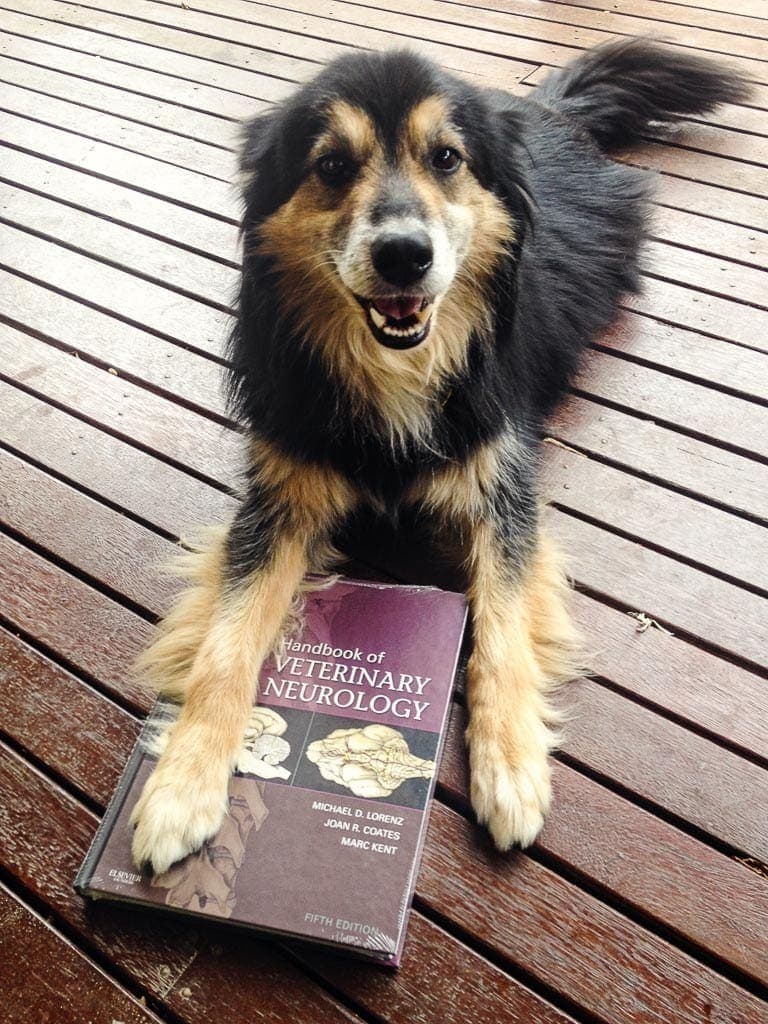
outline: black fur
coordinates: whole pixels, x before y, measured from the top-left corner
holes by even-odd
[[[639,253],[646,222],[649,176],[608,159],[602,151],[636,141],[651,121],[711,110],[718,102],[741,99],[745,88],[737,76],[701,59],[643,41],[628,41],[590,51],[568,68],[554,72],[531,98],[520,99],[462,81],[412,53],[355,53],[334,62],[278,109],[251,122],[241,162],[251,178],[245,197],[246,252],[237,318],[230,345],[232,407],[250,429],[300,460],[330,465],[351,477],[373,497],[393,507],[406,484],[443,460],[463,461],[478,444],[496,437],[511,420],[524,448],[533,449],[545,418],[567,389],[584,348],[611,323],[623,294],[639,288]],[[501,198],[516,222],[518,238],[496,273],[493,347],[471,339],[466,373],[448,385],[427,447],[414,442],[395,452],[372,414],[352,415],[348,382],[333,377],[312,345],[298,342],[277,303],[274,268],[254,251],[260,223],[286,201],[308,172],[306,157],[323,124],[323,110],[330,99],[343,98],[369,112],[387,146],[393,146],[403,117],[419,101],[435,93],[446,98],[469,149],[469,167],[481,184]],[[526,493],[518,513],[529,522],[534,514]]]

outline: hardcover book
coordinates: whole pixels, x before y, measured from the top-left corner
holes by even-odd
[[[113,899],[228,921],[287,939],[310,940],[396,966],[400,959],[449,709],[466,614],[464,596],[425,587],[395,586],[342,579],[307,594],[300,628],[262,667],[258,698],[249,721],[229,792],[229,811],[219,833],[198,851],[154,878],[138,872],[132,864],[130,814],[156,761],[150,741],[165,710],[158,704],[139,739],[74,885],[87,897]]]

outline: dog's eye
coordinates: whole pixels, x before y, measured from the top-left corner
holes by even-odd
[[[353,162],[341,153],[331,153],[323,156],[318,160],[315,166],[316,172],[323,181],[331,185],[338,185],[348,180],[353,176],[355,169]]]
[[[433,152],[431,159],[433,167],[445,174],[449,174],[455,172],[461,164],[462,160],[461,154],[455,149],[448,147],[440,147]]]

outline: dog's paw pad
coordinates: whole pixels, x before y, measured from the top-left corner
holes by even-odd
[[[533,843],[542,828],[550,803],[550,770],[545,753],[516,758],[513,763],[496,744],[471,751],[471,801],[479,823],[487,826],[498,849],[504,851],[515,845],[526,847]]]
[[[146,869],[155,874],[162,874],[173,864],[198,849],[220,829],[226,809],[226,794],[214,789],[206,790],[197,785],[190,785],[184,782],[168,782],[155,772],[149,779],[131,815],[131,821],[135,828],[132,845],[132,857],[137,868]]]

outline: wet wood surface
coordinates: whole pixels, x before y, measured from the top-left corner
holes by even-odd
[[[760,1024],[768,1021],[768,713],[766,324],[768,244],[768,63],[764,5],[674,0],[322,0],[135,0],[4,0],[0,24],[0,870],[0,1023],[65,1024],[91,1020],[215,1024],[238,1020],[396,1024],[596,1024]],[[589,355],[573,395],[553,419],[542,452],[542,487],[574,581],[573,612],[585,639],[591,677],[575,683],[560,697],[569,718],[554,769],[555,806],[533,849],[500,857],[475,823],[468,801],[462,686],[457,690],[402,967],[396,974],[303,948],[290,949],[221,927],[84,902],[71,890],[74,877],[153,697],[134,680],[131,666],[180,583],[159,569],[200,524],[226,521],[235,508],[243,441],[225,409],[221,385],[226,329],[239,266],[234,152],[240,119],[270,107],[337,53],[405,44],[474,79],[529,95],[552,69],[604,38],[654,34],[694,53],[721,57],[756,83],[752,98],[649,140],[621,159],[659,171],[644,290]],[[407,540],[380,535],[363,547],[349,538],[361,572],[451,583],[457,577]]]

